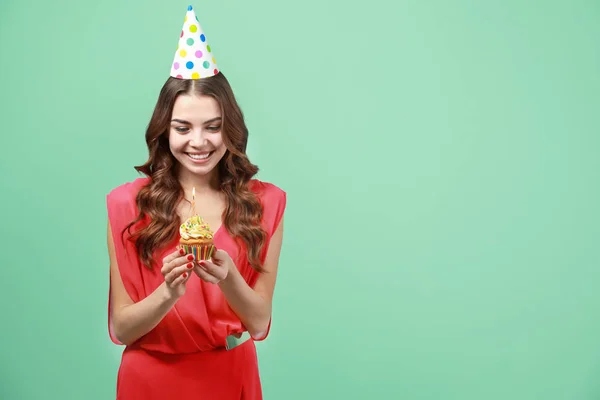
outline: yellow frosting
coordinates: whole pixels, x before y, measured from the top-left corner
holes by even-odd
[[[181,238],[186,239],[193,239],[206,238],[211,239],[213,238],[213,234],[208,224],[198,215],[194,215],[186,220],[187,221],[180,226],[180,234]]]

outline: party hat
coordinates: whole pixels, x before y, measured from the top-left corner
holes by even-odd
[[[214,57],[211,52],[211,48],[207,41],[206,36],[191,5],[189,5],[187,10],[179,40],[171,68],[170,76],[182,79],[198,79],[205,78],[216,75],[219,71]]]

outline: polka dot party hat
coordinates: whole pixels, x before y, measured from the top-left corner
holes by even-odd
[[[200,79],[210,77],[216,75],[219,71],[214,57],[211,52],[211,48],[201,27],[198,19],[191,5],[189,5],[187,10],[179,40],[171,68],[170,76],[181,79]]]

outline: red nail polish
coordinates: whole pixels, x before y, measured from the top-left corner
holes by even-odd
[[[187,258],[190,262],[191,261],[194,259],[194,256],[192,255],[188,255]]]
[[[180,255],[184,255],[185,253],[183,249],[180,249],[179,251]]]
[[[187,268],[191,269],[192,267],[193,269],[193,264],[192,263],[188,263],[187,266]]]
[[[187,277],[187,273],[183,273],[183,278],[186,278]]]

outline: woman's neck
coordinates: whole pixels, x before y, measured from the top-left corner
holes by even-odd
[[[186,194],[191,194],[194,187],[195,188],[196,194],[217,191],[219,186],[218,183],[218,172],[215,168],[212,172],[207,175],[201,176],[195,175],[191,173],[187,170],[180,171],[178,175],[178,179],[180,183]]]

